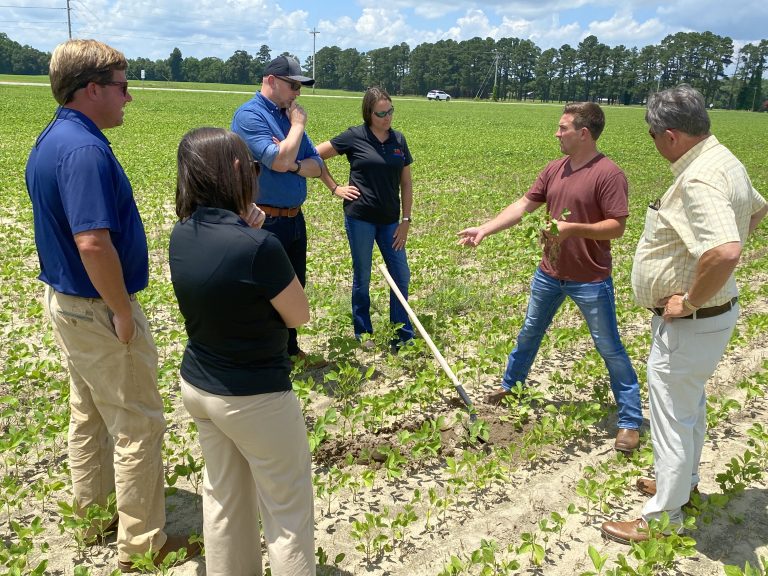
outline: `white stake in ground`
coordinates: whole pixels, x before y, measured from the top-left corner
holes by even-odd
[[[412,322],[427,344],[441,367],[451,380],[461,399],[470,411],[470,421],[474,422],[477,417],[473,410],[471,401],[463,387],[456,376],[453,372],[410,306],[402,294],[389,273],[384,264],[379,264],[378,268],[385,278],[391,289],[405,309]]]

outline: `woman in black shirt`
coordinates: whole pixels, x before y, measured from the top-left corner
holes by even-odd
[[[180,371],[183,403],[196,423],[206,464],[203,494],[204,531],[207,575],[246,576],[262,572],[259,517],[262,521],[272,572],[276,575],[315,575],[311,463],[304,419],[289,378],[291,367],[287,351],[288,328],[300,326],[310,318],[306,296],[277,237],[259,228],[265,217],[252,202],[257,193],[257,170],[246,145],[237,134],[218,128],[200,128],[186,134],[179,145],[176,211],[179,218],[170,237],[170,275],[188,336]]]
[[[411,222],[412,186],[410,165],[412,160],[404,135],[391,127],[394,110],[390,96],[383,88],[373,87],[366,91],[361,105],[364,124],[350,128],[336,137],[317,146],[318,152],[324,160],[339,155],[345,155],[350,165],[349,185],[338,185],[325,167],[320,178],[334,194],[344,199],[345,225],[353,261],[352,309],[355,337],[360,339],[363,334],[372,334],[369,288],[371,275],[373,245],[375,240],[388,270],[402,294],[407,299],[410,276],[405,247]],[[390,291],[390,322],[403,325],[392,343],[394,349],[413,338],[413,328],[404,308],[394,294]]]

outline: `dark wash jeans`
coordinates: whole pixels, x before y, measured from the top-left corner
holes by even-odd
[[[371,277],[374,240],[378,246],[387,269],[401,292],[407,301],[410,275],[405,248],[396,251],[392,246],[394,233],[399,222],[388,224],[375,224],[345,216],[345,225],[353,262],[352,311],[355,336],[359,338],[363,333],[373,333],[370,315],[370,300],[369,289]],[[400,341],[405,342],[413,338],[414,332],[406,311],[392,291],[390,289],[390,322],[403,325],[398,335]]]

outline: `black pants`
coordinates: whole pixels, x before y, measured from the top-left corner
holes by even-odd
[[[294,217],[273,217],[267,216],[262,228],[276,235],[283,246],[295,271],[296,275],[302,286],[306,284],[307,237],[305,219],[301,211]],[[296,355],[299,350],[296,329],[290,327],[287,347],[289,355]]]

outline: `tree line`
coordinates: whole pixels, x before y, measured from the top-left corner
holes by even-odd
[[[424,94],[431,89],[443,89],[454,97],[550,101],[592,100],[614,104],[635,104],[643,102],[649,93],[685,82],[700,90],[708,103],[718,107],[751,110],[766,109],[768,91],[764,85],[763,73],[768,57],[768,40],[747,44],[735,53],[733,39],[708,32],[680,32],[667,36],[657,45],[629,48],[623,45],[609,47],[592,34],[574,46],[568,45],[542,50],[531,41],[519,38],[451,40],[420,44],[411,50],[407,43],[361,52],[354,48],[325,47],[305,60],[304,67],[310,75],[314,65],[317,87],[362,92],[367,86],[381,85],[393,94]],[[146,80],[157,80],[244,84],[259,84],[265,66],[273,57],[269,46],[263,44],[254,56],[240,49],[227,59],[185,57],[175,47],[167,59],[152,60],[144,58],[129,59],[129,78],[139,79],[142,70]],[[0,32],[0,73],[25,74],[46,74],[50,55],[15,42]],[[732,66],[730,77],[725,70]]]

